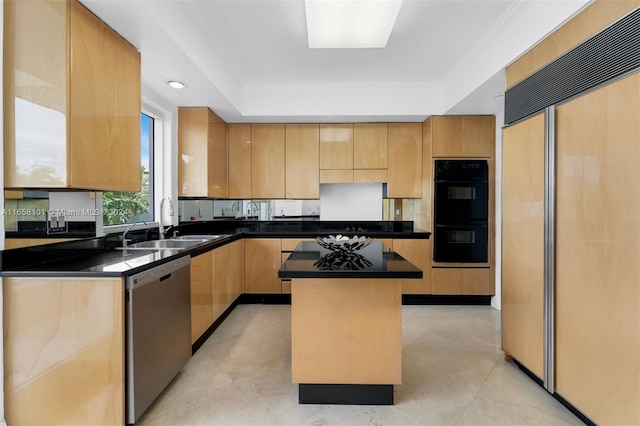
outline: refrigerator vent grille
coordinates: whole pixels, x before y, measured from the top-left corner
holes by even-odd
[[[505,92],[505,126],[510,124],[541,111],[545,108],[563,101],[640,68],[640,7],[635,10],[514,86]]]

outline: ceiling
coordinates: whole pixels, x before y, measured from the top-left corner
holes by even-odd
[[[208,106],[228,122],[421,121],[432,114],[496,114],[502,109],[504,86],[504,67],[587,4],[589,0],[404,0],[386,49],[308,49],[304,0],[80,0],[91,10],[141,51],[143,92],[144,97],[167,108],[179,106]],[[189,87],[182,90],[171,89],[164,82],[169,79],[183,80]]]

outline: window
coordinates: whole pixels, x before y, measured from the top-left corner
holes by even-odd
[[[141,112],[140,146],[141,150],[141,164],[140,168],[141,190],[138,192],[103,192],[103,220],[104,226],[118,225],[140,221],[153,222],[153,163],[154,141],[154,118]]]

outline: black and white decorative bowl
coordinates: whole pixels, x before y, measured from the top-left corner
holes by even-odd
[[[340,235],[335,236],[331,235],[327,237],[316,237],[316,242],[323,248],[334,251],[357,251],[369,245],[374,239],[362,236],[361,237],[355,236],[351,238]]]

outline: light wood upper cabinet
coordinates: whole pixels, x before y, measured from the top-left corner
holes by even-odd
[[[388,198],[420,198],[422,194],[422,123],[388,123]]]
[[[427,120],[431,121],[432,131],[432,156],[435,158],[443,157],[482,158],[491,158],[493,155],[493,148],[495,140],[495,116],[434,116]]]
[[[286,159],[286,181],[285,185],[286,193],[286,198],[297,199],[319,199],[319,124],[287,124],[285,129],[286,133],[285,137],[286,147],[285,157]]]
[[[226,123],[209,109],[204,107],[178,108],[178,196],[227,197],[227,134]]]
[[[251,197],[255,199],[281,199],[285,198],[285,128],[284,124],[251,124],[252,139],[251,148]]]
[[[320,169],[353,169],[354,161],[353,157],[354,141],[353,124],[320,124]]]
[[[353,147],[354,151],[353,156],[354,161],[353,166],[354,169],[387,169],[387,123],[356,123],[354,126],[354,132]]]
[[[123,191],[140,191],[140,116],[141,110],[140,53],[77,1],[40,1],[18,2],[5,2],[4,79],[4,142],[5,188],[68,188]]]
[[[244,240],[245,248],[245,274],[244,293],[281,293],[281,281],[277,274],[282,262],[281,249],[281,240],[274,238],[258,238]]]
[[[320,183],[380,183],[388,181],[387,162],[387,123],[357,123],[348,124],[320,125]]]
[[[251,124],[228,124],[228,197],[234,199],[234,198],[247,199],[251,199],[251,177],[252,169],[251,165],[252,161],[251,154]]]

